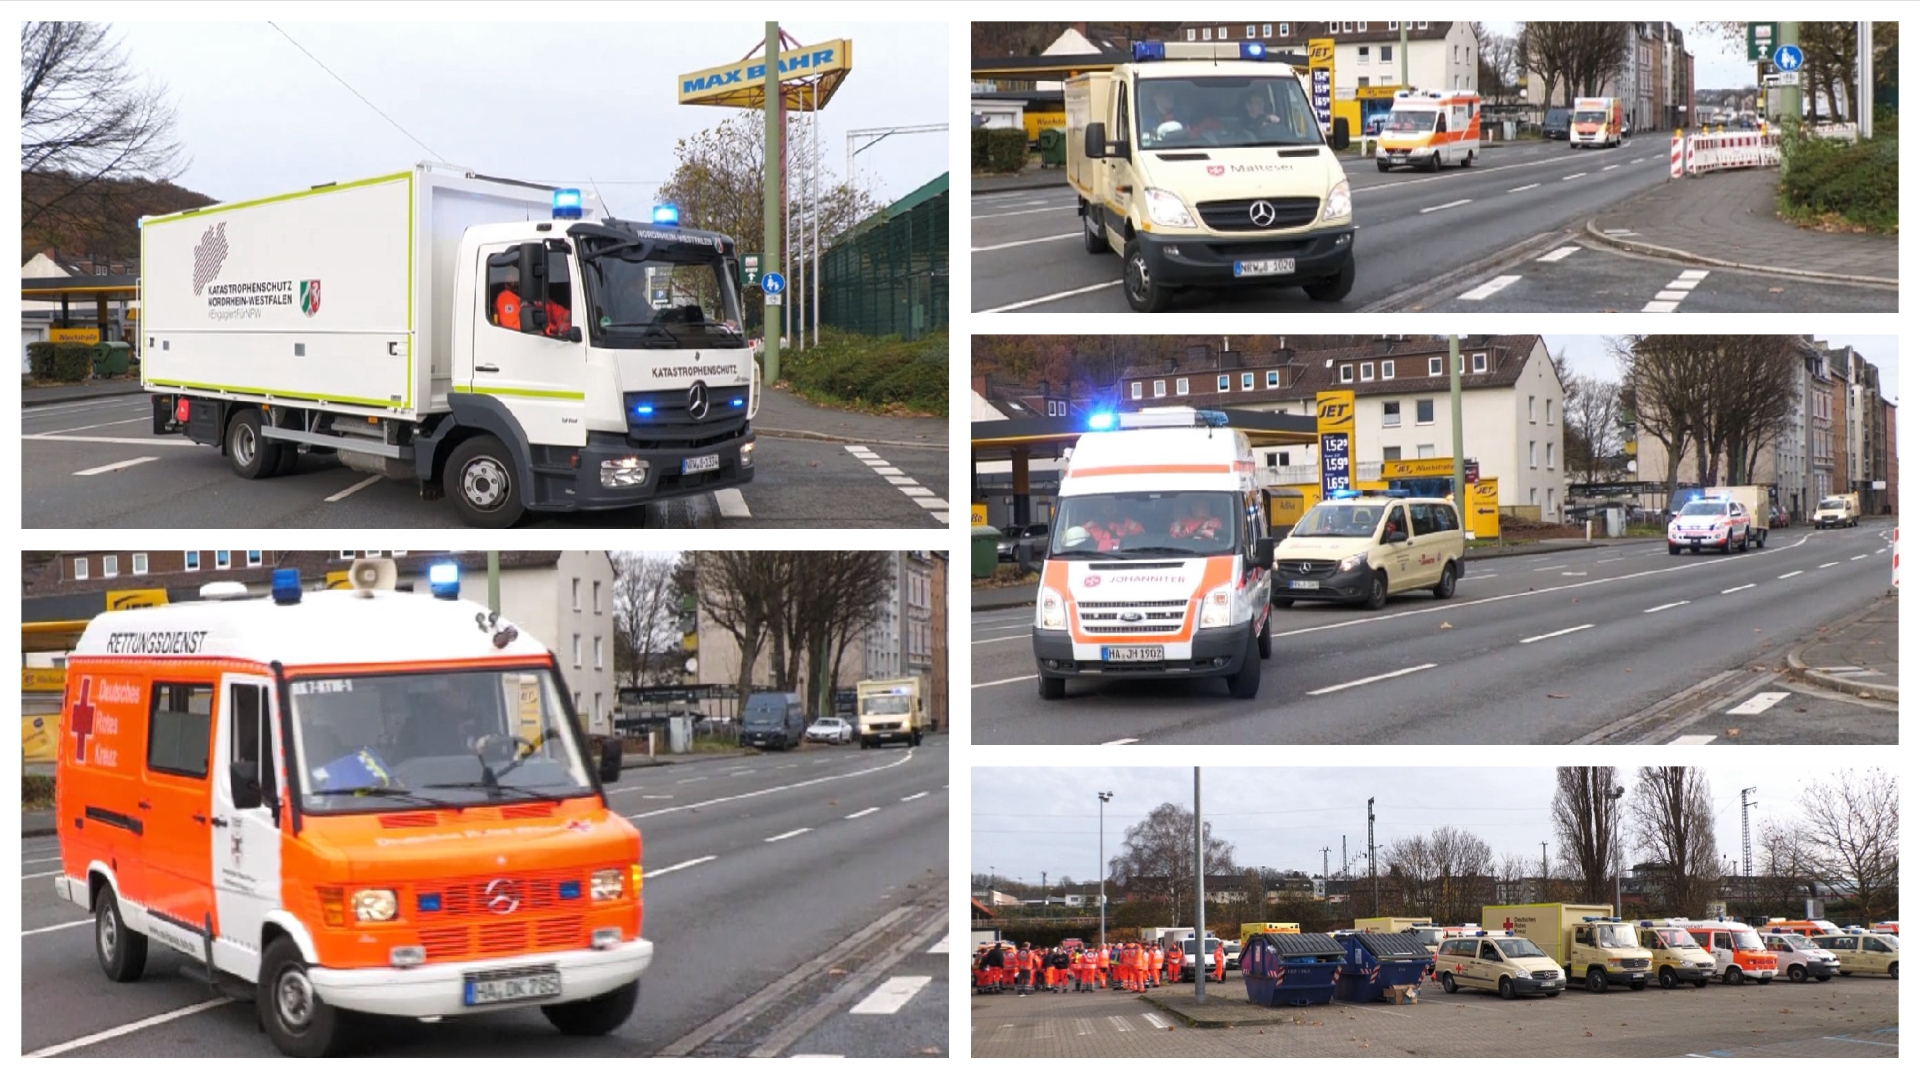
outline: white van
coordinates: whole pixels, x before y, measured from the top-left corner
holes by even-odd
[[[1246,434],[1227,427],[1224,413],[1180,407],[1120,415],[1096,414],[1068,459],[1036,603],[1033,641],[1042,699],[1062,698],[1068,677],[1129,678],[1225,678],[1235,698],[1253,698],[1259,689],[1260,662],[1271,655],[1270,600],[1273,543],[1267,534],[1265,498],[1256,483],[1252,451]]]

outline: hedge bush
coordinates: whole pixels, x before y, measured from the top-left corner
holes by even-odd
[[[30,774],[21,777],[23,806],[35,808],[49,807],[53,805],[55,790],[55,780],[53,776]]]
[[[820,345],[801,351],[782,354],[782,376],[793,389],[812,400],[870,408],[898,407],[945,417],[948,407],[948,336],[945,330],[911,342],[895,337],[876,338],[823,328]]]
[[[52,371],[55,349],[55,343],[38,341],[29,343],[27,347],[30,374],[34,380],[51,380]]]
[[[1899,213],[1897,136],[1854,143],[1840,140],[1795,136],[1783,140],[1781,174],[1778,188],[1779,210],[1785,218],[1803,223],[1833,220],[1886,233],[1897,233]]]
[[[997,173],[1018,173],[1025,165],[1028,158],[1028,141],[1024,129],[974,129],[971,134],[971,162],[973,170]]]

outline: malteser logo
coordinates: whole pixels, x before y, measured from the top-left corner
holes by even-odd
[[[229,250],[224,233],[224,221],[208,229],[194,249],[193,280],[193,291],[196,296],[201,295],[206,285],[212,282],[219,274]]]

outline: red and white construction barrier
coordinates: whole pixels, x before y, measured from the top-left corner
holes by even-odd
[[[1684,173],[1684,156],[1687,140],[1683,134],[1676,132],[1671,140],[1670,153],[1670,179],[1677,179],[1682,177]]]
[[[1892,547],[1892,588],[1898,590],[1900,583],[1899,553],[1898,549],[1899,539],[1899,531],[1897,527],[1893,530]]]
[[[1743,132],[1699,133],[1687,137],[1686,172],[1691,176],[1736,168],[1776,167],[1781,163],[1778,137],[1775,133]]]

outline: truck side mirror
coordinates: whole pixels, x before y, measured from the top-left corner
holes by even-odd
[[[1263,537],[1256,540],[1255,547],[1255,563],[1264,568],[1271,568],[1274,562],[1275,550],[1275,541],[1270,537]]]
[[[1351,133],[1348,120],[1344,117],[1333,118],[1331,136],[1329,143],[1330,148],[1336,151],[1345,151],[1351,144]]]
[[[1101,159],[1108,156],[1107,151],[1106,129],[1103,122],[1094,121],[1089,123],[1084,132],[1084,156],[1090,159]]]
[[[538,335],[544,334],[546,328],[547,256],[544,245],[536,241],[516,246],[519,275],[519,294],[521,302],[520,332]]]
[[[258,762],[239,761],[230,763],[230,786],[235,809],[254,809],[263,805],[263,797],[259,776],[260,767]]]
[[[614,782],[620,778],[623,761],[623,743],[617,736],[608,736],[599,741],[600,756],[598,772],[602,782]]]

